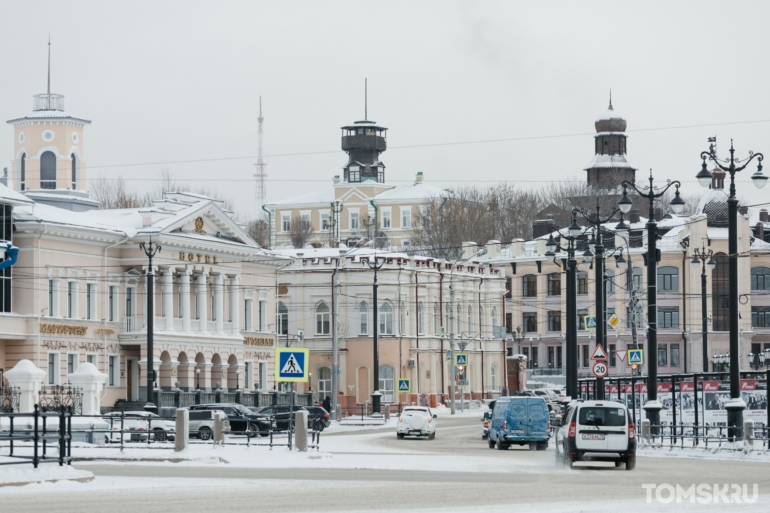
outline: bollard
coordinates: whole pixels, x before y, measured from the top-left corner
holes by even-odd
[[[336,415],[335,420],[339,421],[341,420],[342,406],[339,404],[337,404],[336,407]]]
[[[642,437],[644,442],[649,445],[650,443],[650,436],[651,432],[650,427],[650,422],[648,419],[644,419],[643,421],[642,419]]]
[[[750,419],[744,420],[744,438],[746,445],[753,448],[754,436],[755,436],[754,429],[754,421]]]
[[[308,410],[299,410],[295,412],[295,443],[296,447],[299,452],[307,452],[308,448]]]
[[[224,445],[224,423],[227,418],[224,413],[218,412],[215,414],[214,429],[214,445],[219,444]]]
[[[385,405],[384,410],[384,416],[386,424],[388,422],[389,422],[391,414],[389,405]]]
[[[176,410],[175,439],[175,451],[183,451],[189,446],[189,410],[186,408],[181,408]]]

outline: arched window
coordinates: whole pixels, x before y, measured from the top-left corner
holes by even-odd
[[[755,267],[751,269],[751,291],[770,291],[770,268],[764,267]]]
[[[54,153],[50,151],[45,151],[40,158],[40,185],[41,189],[56,189],[56,157]]]
[[[389,303],[385,302],[380,307],[378,315],[379,317],[379,330],[380,334],[385,335],[393,335],[393,308]]]
[[[395,402],[394,385],[394,368],[387,366],[379,366],[379,390],[382,395],[381,400],[384,403],[391,403]]]
[[[320,404],[326,397],[330,397],[332,392],[331,374],[331,370],[327,367],[323,367],[318,370],[317,393],[317,400]]]
[[[76,190],[77,188],[77,159],[74,153],[72,154],[71,155],[71,161],[72,167],[71,174],[72,190]]]
[[[730,318],[729,311],[729,259],[725,253],[718,253],[713,257],[717,264],[712,275],[713,331],[728,331]]]
[[[21,191],[25,190],[26,183],[26,153],[22,153],[20,160],[20,189]]]
[[[368,335],[368,306],[366,302],[362,302],[359,307],[359,335]]]
[[[658,267],[657,273],[658,281],[658,289],[664,291],[675,291],[679,289],[678,284],[678,268],[671,266]]]
[[[434,335],[438,336],[440,335],[441,321],[440,310],[439,303],[434,303]]]
[[[278,334],[281,335],[288,335],[288,310],[286,306],[280,301],[278,304],[277,320]]]
[[[492,366],[490,370],[490,385],[492,389],[495,389],[497,385],[496,380],[497,375],[497,371],[495,366]]]
[[[469,305],[467,309],[467,330],[470,335],[473,331],[473,316],[472,307]]]
[[[424,329],[424,315],[423,306],[422,302],[418,302],[417,308],[418,310],[418,334],[423,334],[425,330]]]
[[[330,319],[330,310],[328,306],[325,302],[321,302],[316,308],[316,335],[330,335],[330,328],[331,324]]]
[[[605,269],[605,286],[607,294],[611,294],[615,293],[615,271],[611,269]]]

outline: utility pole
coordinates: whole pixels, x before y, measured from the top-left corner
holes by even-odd
[[[454,298],[453,277],[454,265],[450,277],[450,283],[449,287],[450,291],[449,321],[450,327],[450,378],[450,388],[451,386],[450,403],[451,415],[456,415],[456,410],[455,400],[456,392],[456,386],[455,382],[456,374],[455,362],[454,339]]]
[[[380,407],[381,394],[379,391],[379,363],[378,340],[378,325],[379,321],[378,316],[378,290],[377,271],[385,265],[385,258],[378,265],[376,252],[374,255],[374,264],[369,263],[368,259],[363,261],[368,267],[374,271],[373,290],[373,314],[374,318],[373,327],[373,380],[372,407],[372,416],[379,416],[381,412]]]
[[[152,264],[152,260],[155,255],[161,251],[161,245],[153,244],[151,237],[147,245],[143,242],[138,245],[144,251],[149,260],[147,275],[147,362],[146,391],[147,401],[144,407],[145,411],[152,412],[158,411],[152,400],[152,395],[154,388],[154,347],[153,349],[155,307],[154,306],[154,273]]]
[[[333,276],[334,278],[333,290],[334,294],[333,299],[333,336],[332,389],[331,412],[329,412],[332,420],[340,420],[336,416],[338,400],[338,391],[339,369],[338,357],[339,343],[338,335],[339,329],[339,299],[340,287],[338,275],[339,271],[339,265]],[[342,258],[343,253],[341,250],[340,259]]]

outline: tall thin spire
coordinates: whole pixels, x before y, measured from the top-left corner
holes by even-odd
[[[47,88],[48,106],[48,110],[52,109],[51,108],[51,90],[50,86],[51,78],[51,42],[50,33],[49,31],[48,52],[48,71]]]
[[[368,80],[369,79],[365,78],[365,115],[364,119],[368,121]]]
[[[609,109],[612,110],[613,110],[612,102],[611,89],[610,87],[609,98]]]

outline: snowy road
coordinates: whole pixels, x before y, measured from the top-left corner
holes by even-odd
[[[490,450],[480,436],[481,424],[477,417],[441,418],[436,440],[397,440],[392,429],[329,434],[321,444],[332,456],[328,462],[345,468],[245,468],[232,465],[212,465],[80,464],[76,467],[92,471],[97,477],[93,483],[33,485],[0,493],[3,510],[18,512],[35,511],[87,511],[93,508],[135,512],[262,511],[288,512],[305,511],[481,511],[488,512],[517,511],[628,511],[714,511],[726,505],[675,504],[647,503],[642,483],[667,483],[684,487],[702,483],[758,483],[761,496],[756,503],[740,505],[740,511],[766,511],[770,504],[770,483],[766,463],[640,457],[635,471],[629,472],[610,465],[568,470],[555,468],[553,451],[529,451],[522,448],[505,451]],[[392,467],[398,460],[410,461],[408,468],[418,468],[422,461],[424,470],[400,470]],[[468,461],[468,471],[456,471],[462,467]]]

